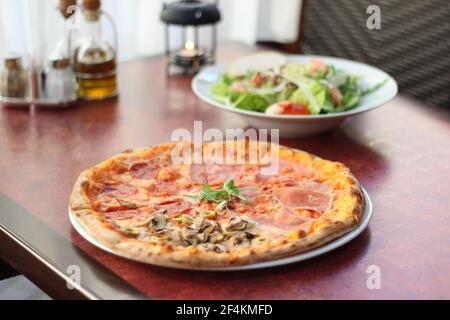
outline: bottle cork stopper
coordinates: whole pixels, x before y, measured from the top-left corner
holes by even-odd
[[[69,7],[77,5],[77,0],[60,0],[60,3],[59,8],[61,13],[65,19],[69,18],[75,11],[73,10],[69,10]]]
[[[101,1],[99,0],[83,0],[83,7],[87,10],[96,10],[100,9],[101,3]]]

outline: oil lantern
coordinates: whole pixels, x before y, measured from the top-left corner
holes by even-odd
[[[189,0],[179,0],[177,1],[164,1],[163,8],[161,14],[161,19],[165,24],[165,41],[167,61],[167,69],[170,73],[172,69],[190,74],[198,72],[201,67],[205,65],[214,63],[217,44],[217,24],[221,18],[217,0],[211,1]]]

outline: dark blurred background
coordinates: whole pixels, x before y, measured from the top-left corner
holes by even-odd
[[[445,107],[450,108],[450,0],[431,0],[427,1],[417,0],[404,1],[400,0],[318,0],[303,0],[299,36],[296,43],[278,45],[283,49],[294,53],[298,47],[301,53],[337,56],[367,63],[380,68],[393,75],[399,85],[400,93],[409,94],[421,100]],[[371,5],[378,5],[381,11],[381,30],[371,30],[366,27],[366,22],[369,16],[365,10]]]

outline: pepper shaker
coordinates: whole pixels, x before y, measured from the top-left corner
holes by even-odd
[[[20,56],[12,55],[4,59],[4,64],[5,68],[0,75],[0,95],[4,97],[15,98],[24,98],[27,96],[29,85],[28,72],[22,66],[22,60]]]

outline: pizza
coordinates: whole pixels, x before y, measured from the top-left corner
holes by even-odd
[[[128,150],[82,172],[76,181],[70,199],[70,213],[91,237],[118,255],[142,262],[165,266],[187,268],[213,268],[243,265],[285,257],[318,247],[354,229],[361,220],[365,205],[361,187],[348,168],[341,163],[325,160],[306,152],[278,145],[248,141],[204,144],[186,157],[187,161],[174,161],[174,157],[187,148],[186,144],[176,143],[163,144],[137,150]],[[233,160],[240,156],[240,161],[218,162],[212,150],[219,150]],[[255,150],[261,153],[264,149],[266,154],[255,161],[249,161],[249,155]],[[277,170],[267,170],[276,151]],[[201,161],[194,161],[194,154],[201,156]],[[188,148],[195,149],[189,144]]]

